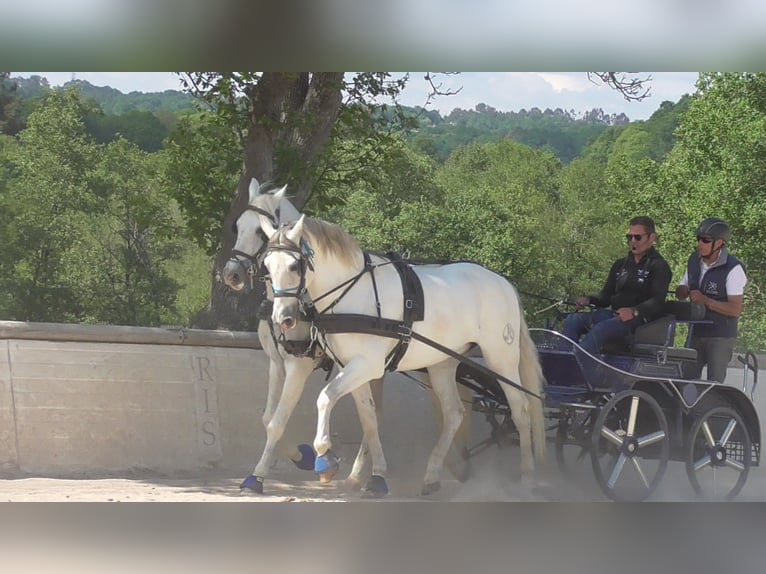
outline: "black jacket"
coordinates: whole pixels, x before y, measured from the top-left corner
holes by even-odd
[[[652,248],[637,264],[633,255],[630,251],[627,256],[616,261],[613,265],[603,288],[598,294],[590,296],[590,302],[598,307],[610,307],[614,310],[624,307],[634,307],[638,309],[640,319],[644,322],[651,321],[662,315],[663,307],[671,280],[672,273],[668,264],[656,249]]]

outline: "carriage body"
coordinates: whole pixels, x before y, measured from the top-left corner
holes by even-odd
[[[661,480],[669,461],[683,462],[695,492],[708,496],[713,490],[718,498],[732,498],[742,489],[750,468],[759,465],[761,438],[759,417],[753,402],[758,370],[754,355],[747,353],[747,360],[740,359],[745,370],[743,388],[688,377],[697,355],[693,348],[673,346],[676,326],[683,321],[670,314],[640,329],[635,338],[598,356],[591,355],[559,332],[549,329],[529,329],[537,348],[546,383],[545,399],[546,415],[551,421],[557,461],[563,472],[570,472],[572,465],[589,459],[602,490],[614,500],[641,500],[651,495]],[[498,415],[507,411],[497,382],[473,372],[469,363],[458,368],[457,381],[463,384],[472,384],[476,392],[475,409],[487,413],[495,440],[509,425],[498,424]],[[733,475],[712,487],[702,484],[709,474],[727,475]],[[634,484],[622,489],[620,482],[631,471],[635,476]],[[753,380],[748,390],[748,374],[752,372]]]

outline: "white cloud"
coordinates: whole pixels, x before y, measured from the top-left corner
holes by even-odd
[[[567,91],[580,92],[584,92],[593,88],[593,83],[587,78],[587,74],[577,73],[578,74],[556,73],[541,73],[536,74],[553,88],[555,92],[563,92]]]

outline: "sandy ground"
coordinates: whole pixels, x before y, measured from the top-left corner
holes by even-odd
[[[272,476],[267,478],[264,496],[241,496],[238,486],[249,471],[247,467],[214,472],[198,476],[176,476],[172,477],[135,473],[119,476],[44,477],[36,476],[5,476],[0,481],[0,501],[17,502],[115,502],[160,501],[273,502],[367,501],[360,492],[352,490],[342,479],[350,470],[349,461],[343,461],[337,480],[329,485],[320,484],[313,473],[297,470],[285,460],[277,462]],[[446,470],[441,491],[427,497],[419,496],[422,469],[404,468],[393,469],[387,477],[390,493],[384,500],[417,502],[440,501],[544,501],[585,502],[606,500],[596,483],[588,460],[579,466],[571,477],[563,476],[554,463],[553,447],[550,443],[547,464],[538,470],[538,486],[532,491],[523,490],[519,482],[518,451],[515,447],[500,449],[493,446],[471,459],[472,475],[466,483],[456,482]],[[670,461],[664,478],[652,497],[655,501],[692,501],[696,499],[682,463]],[[766,501],[766,474],[760,467],[752,467],[748,480],[737,501]],[[761,389],[755,405],[761,413],[765,412],[766,392]],[[727,384],[740,384],[742,371],[731,369]],[[476,433],[476,439],[484,438]]]

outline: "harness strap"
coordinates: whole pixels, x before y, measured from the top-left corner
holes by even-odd
[[[357,314],[339,314],[335,315],[321,315],[315,319],[315,324],[325,333],[359,333],[399,339],[415,339],[469,366],[477,371],[490,377],[501,381],[532,397],[543,400],[542,396],[538,395],[505,377],[491,370],[477,362],[454,351],[429,338],[412,331],[410,327],[403,325],[400,321]]]

